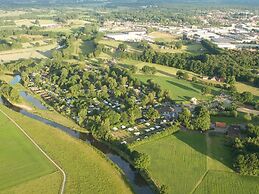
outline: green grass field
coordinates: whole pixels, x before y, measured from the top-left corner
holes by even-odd
[[[158,83],[161,87],[161,88],[165,90],[165,89],[169,91],[169,94],[172,99],[178,102],[184,102],[188,101],[193,97],[195,97],[200,100],[205,100],[211,97],[212,96],[206,96],[202,95],[201,91],[202,85],[188,81],[180,79],[173,77],[156,76],[152,75],[136,75],[137,78],[144,82],[145,82],[149,79],[151,79],[156,83]],[[213,96],[214,95],[218,93],[218,89],[216,88],[212,88],[211,86],[212,92]]]
[[[259,177],[242,176],[233,172],[232,167],[232,158],[233,158],[231,149],[228,145],[224,135],[216,134],[201,134],[197,132],[180,131],[172,135],[134,147],[135,150],[146,153],[151,156],[151,164],[148,170],[155,181],[158,185],[168,185],[170,194],[184,194],[190,193],[203,194],[207,193],[218,194],[230,194],[234,193],[243,194],[250,193],[252,194],[257,193],[259,186]]]
[[[103,154],[97,152],[95,149],[88,145],[69,136],[63,132],[17,113],[10,110],[0,104],[0,108],[12,117],[19,125],[23,127],[26,131],[64,170],[67,175],[67,181],[65,189],[65,193],[105,193],[109,194],[120,193],[132,193],[132,192],[128,185],[124,180],[121,173],[109,162]],[[26,191],[29,193],[34,190],[38,183],[32,182],[27,184],[21,185],[21,190]],[[42,192],[51,194],[56,193],[52,191]],[[49,179],[43,179],[47,184]],[[15,189],[13,187],[10,191]],[[39,191],[33,193],[40,193]],[[10,193],[7,190],[6,193]]]
[[[0,191],[9,187],[28,181],[32,180],[51,173],[57,171],[53,165],[50,162],[27,138],[6,116],[0,113],[0,151],[1,149],[0,156],[1,160],[0,173]]]
[[[202,182],[199,186],[195,191],[194,193],[197,194],[250,194],[254,194],[258,193],[259,189],[259,177],[242,176],[234,173],[223,172],[219,171],[209,171]]]
[[[158,183],[167,185],[169,188],[169,193],[190,193],[192,189],[198,181],[202,175],[206,172],[206,155],[204,154],[206,150],[206,144],[205,140],[202,135],[196,133],[194,134],[182,133],[181,132],[174,135],[169,136],[162,139],[141,145],[136,147],[136,150],[142,152],[149,154],[151,158],[151,165],[149,169],[152,176]]]

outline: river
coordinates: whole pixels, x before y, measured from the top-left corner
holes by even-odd
[[[114,163],[123,171],[124,175],[133,189],[136,194],[152,194],[154,193],[146,181],[142,177],[134,167],[133,167],[125,160],[112,150],[106,145],[98,141],[90,134],[82,133],[69,128],[53,121],[44,118],[27,111],[21,108],[14,106],[5,99],[3,97],[0,102],[9,108],[26,116],[39,121],[45,124],[49,125],[65,132],[71,136],[75,138],[83,140],[86,143],[90,144],[102,152]],[[32,96],[28,92],[21,91],[20,94],[23,98],[38,108],[45,110],[47,109],[41,102]],[[21,81],[21,77],[16,74],[10,83],[12,85],[19,83]]]

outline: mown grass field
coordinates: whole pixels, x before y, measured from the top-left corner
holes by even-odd
[[[170,91],[169,92],[169,94],[172,99],[178,102],[185,102],[189,101],[192,97],[195,97],[200,100],[205,100],[210,98],[212,96],[208,96],[202,95],[201,91],[202,85],[200,84],[180,79],[173,77],[156,76],[152,75],[136,75],[137,78],[144,82],[145,82],[150,79],[151,79],[156,83],[160,85],[162,89]],[[211,87],[213,95],[217,94],[219,90],[216,88]]]
[[[109,194],[120,193],[132,193],[132,192],[128,185],[124,180],[121,173],[100,153],[98,153],[95,149],[88,145],[71,137],[55,128],[45,125],[39,122],[26,117],[18,113],[12,111],[0,105],[0,108],[10,115],[17,123],[23,127],[26,131],[64,170],[67,175],[67,181],[65,189],[65,193],[105,193]],[[38,185],[34,183],[29,184],[25,184],[24,187],[32,185]],[[32,190],[36,188],[27,188],[27,190]],[[42,192],[51,194],[54,192]]]
[[[134,147],[134,149],[148,154],[151,158],[151,164],[148,170],[155,181],[160,185],[168,185],[170,194],[185,194],[190,193],[203,194],[207,193],[218,194],[233,194],[237,193],[244,194],[249,193],[253,194],[258,192],[259,177],[242,176],[233,172],[232,167],[232,153],[231,149],[228,145],[224,135],[216,134],[201,134],[197,132],[179,131],[173,135],[154,141],[153,141]]]
[[[0,113],[0,151],[0,158],[1,163],[0,168],[0,191],[12,186],[20,184],[40,177],[54,172],[58,170],[54,166],[29,140],[4,114]],[[56,176],[53,178],[57,178]]]
[[[193,188],[200,178],[206,171],[206,155],[204,154],[206,151],[206,144],[205,140],[201,134],[195,133],[196,134],[181,133],[181,132],[174,135],[169,136],[159,140],[151,142],[135,147],[136,150],[142,152],[149,154],[151,158],[151,164],[148,170],[149,170],[152,176],[160,185],[164,184],[169,187],[169,193],[183,193],[190,193]]]

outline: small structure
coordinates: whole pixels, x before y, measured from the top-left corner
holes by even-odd
[[[222,122],[215,122],[215,127],[220,128],[226,128],[227,127],[226,123]]]
[[[195,105],[199,104],[198,103],[198,100],[194,97],[192,98],[191,98],[190,102]]]

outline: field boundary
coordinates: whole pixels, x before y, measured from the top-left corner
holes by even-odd
[[[6,116],[12,123],[16,125],[29,140],[34,144],[37,148],[51,163],[55,165],[62,174],[63,175],[63,179],[60,191],[60,194],[63,194],[65,189],[66,179],[66,175],[63,169],[52,159],[51,158],[44,150],[42,150],[40,146],[28,135],[22,127],[18,124],[8,115],[2,110],[0,108],[0,112]]]

